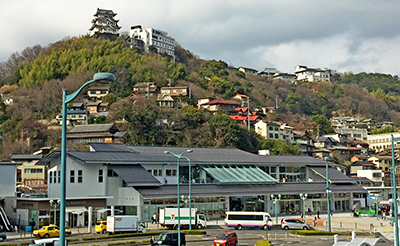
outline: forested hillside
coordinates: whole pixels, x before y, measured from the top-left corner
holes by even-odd
[[[92,78],[93,74],[99,71],[111,72],[116,75],[116,80],[111,86],[111,93],[106,100],[112,105],[107,122],[121,122],[118,127],[129,132],[130,137],[129,144],[152,145],[170,145],[216,147],[234,147],[249,150],[265,148],[273,149],[272,153],[287,154],[297,154],[297,149],[280,142],[272,142],[263,140],[256,134],[239,125],[226,115],[220,114],[213,116],[206,112],[198,110],[196,106],[196,98],[209,97],[229,99],[238,92],[250,96],[252,109],[258,106],[274,106],[277,98],[279,108],[272,114],[267,114],[266,119],[285,122],[299,130],[306,130],[309,122],[314,121],[320,124],[321,133],[332,131],[326,121],[333,116],[351,116],[372,117],[378,121],[391,120],[396,126],[400,125],[400,86],[398,77],[384,74],[333,74],[333,82],[318,82],[293,85],[259,76],[245,74],[239,71],[230,69],[225,62],[216,60],[206,61],[202,60],[188,50],[177,45],[175,63],[166,57],[161,57],[153,53],[143,53],[137,49],[131,49],[122,41],[118,40],[113,42],[85,36],[67,39],[51,44],[47,47],[35,46],[13,54],[8,61],[0,63],[0,86],[4,96],[12,96],[15,102],[6,107],[4,103],[0,103],[0,135],[4,137],[0,144],[0,159],[7,159],[14,153],[29,153],[44,145],[58,147],[60,132],[49,127],[53,118],[61,112],[61,96],[63,88],[73,91]],[[179,111],[168,112],[159,108],[155,101],[143,98],[134,100],[129,96],[133,93],[132,86],[144,82],[154,82],[159,86],[165,86],[170,82],[172,86],[189,85],[193,94],[193,99],[178,98],[188,104]],[[170,124],[159,124],[159,119],[167,119]],[[75,101],[83,99],[81,94]],[[26,139],[35,139],[28,143]]]

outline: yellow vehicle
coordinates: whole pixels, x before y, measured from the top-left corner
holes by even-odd
[[[41,229],[33,231],[33,235],[40,238],[59,237],[60,231],[58,226],[54,225],[50,225],[46,226],[43,226]],[[65,236],[67,237],[71,235],[71,230],[69,229],[65,229]]]
[[[97,221],[95,227],[95,232],[98,234],[103,233],[101,234],[106,234],[107,232],[107,221],[105,220],[100,220],[102,221]]]

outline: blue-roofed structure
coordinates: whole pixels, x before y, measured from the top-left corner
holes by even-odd
[[[309,195],[306,203],[314,212],[318,209],[323,212],[326,208],[325,161],[307,156],[290,156],[268,155],[264,156],[250,153],[242,150],[229,148],[169,147],[141,146],[130,146],[114,143],[89,143],[90,151],[67,151],[67,199],[84,199],[88,197],[102,199],[107,206],[114,206],[122,211],[130,211],[134,209],[143,220],[150,219],[151,215],[157,212],[160,207],[176,206],[177,184],[179,180],[182,195],[187,198],[189,194],[188,183],[192,181],[192,190],[193,206],[201,212],[207,213],[209,217],[221,217],[226,210],[240,209],[247,211],[265,211],[274,213],[270,195],[282,194],[278,213],[283,213],[287,204],[300,211],[303,205],[299,193],[305,193]],[[367,192],[358,184],[329,165],[329,177],[330,189],[333,194],[331,203],[335,205],[334,210],[338,209],[342,210],[343,206],[350,210],[353,203],[353,193],[360,197]],[[53,152],[42,159],[40,163],[49,165],[49,197],[57,197],[59,193],[59,174],[60,152]],[[193,152],[184,154],[179,162],[179,177],[177,177],[177,157],[164,152],[183,153],[189,149]],[[192,177],[189,177],[189,158],[190,160]]]

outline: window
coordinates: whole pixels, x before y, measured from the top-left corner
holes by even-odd
[[[49,174],[49,183],[52,183],[52,173],[54,173],[50,171]]]
[[[112,169],[108,169],[108,171],[107,176],[110,177],[118,177],[118,176]]]
[[[161,176],[162,176],[162,170],[160,168],[158,171],[158,175]]]
[[[101,168],[98,172],[98,182],[101,183],[103,182],[103,171]]]
[[[274,138],[272,133],[270,133],[269,136],[270,139]]]
[[[56,175],[57,171],[54,171],[53,174],[53,183],[57,183],[57,179]]]
[[[272,125],[271,127],[270,125],[269,130],[271,130],[272,132],[273,128]]]
[[[277,134],[275,134],[275,138],[278,139],[279,139],[279,135]]]
[[[78,183],[82,183],[83,181],[83,171],[82,170],[78,170]]]
[[[41,169],[32,168],[28,168],[24,170],[24,173],[41,173],[44,171]]]
[[[167,169],[166,172],[166,176],[172,176],[172,174],[171,169]]]
[[[70,183],[74,183],[75,181],[75,171],[74,170],[70,170]]]
[[[153,171],[153,176],[158,176],[158,171],[159,170],[155,169]]]
[[[58,183],[62,182],[61,181],[61,171],[58,171]]]

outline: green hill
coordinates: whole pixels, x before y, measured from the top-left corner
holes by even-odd
[[[116,80],[111,87],[112,97],[111,114],[106,120],[110,122],[119,122],[124,119],[125,123],[119,125],[119,129],[129,131],[131,144],[229,147],[235,147],[248,150],[267,148],[275,149],[275,153],[296,153],[296,150],[288,149],[263,140],[252,131],[248,131],[225,115],[219,114],[214,116],[195,107],[197,98],[210,97],[229,99],[238,92],[251,97],[251,108],[263,106],[274,106],[277,99],[279,108],[273,113],[268,114],[265,118],[285,122],[299,130],[306,130],[308,122],[315,120],[322,125],[322,119],[334,116],[352,116],[371,117],[378,121],[392,121],[396,126],[400,126],[400,86],[398,77],[384,74],[333,74],[333,82],[323,82],[303,83],[296,85],[255,75],[246,75],[239,71],[230,69],[225,62],[216,60],[206,61],[200,59],[191,52],[179,46],[176,47],[175,61],[152,53],[144,53],[137,49],[131,49],[122,41],[112,41],[83,36],[63,40],[45,47],[36,46],[14,54],[0,66],[0,85],[13,84],[18,86],[10,92],[15,102],[7,107],[0,102],[0,133],[4,138],[1,143],[0,158],[4,159],[14,153],[29,152],[42,145],[57,145],[60,132],[47,129],[42,122],[50,122],[61,110],[61,97],[62,89],[74,91],[91,78],[93,74],[99,71],[111,72],[116,75]],[[193,98],[177,98],[189,104],[179,112],[161,110],[155,102],[147,99],[135,103],[127,97],[132,94],[132,85],[144,82],[154,82],[159,86],[165,86],[170,82],[173,86],[190,85]],[[173,125],[159,125],[160,118],[173,122]],[[22,141],[28,137],[36,141],[28,142]]]

